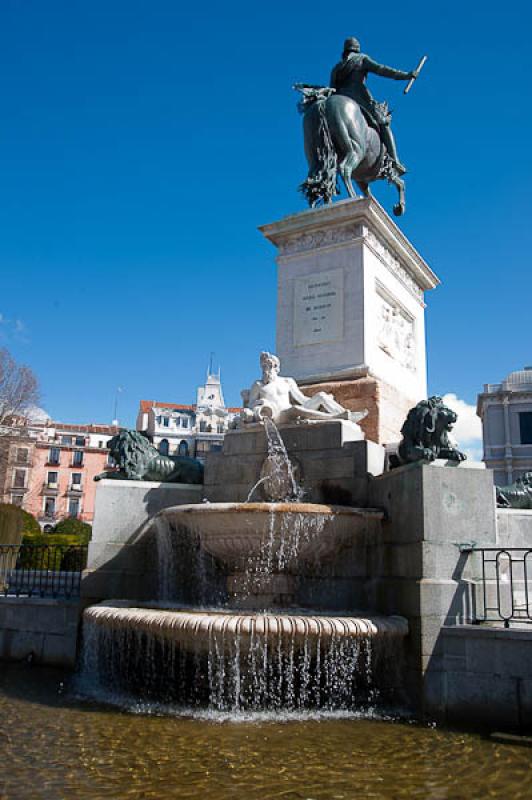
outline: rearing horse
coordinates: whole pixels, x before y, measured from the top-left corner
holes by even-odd
[[[306,86],[297,83],[295,88],[303,93],[303,99],[299,106],[303,117],[304,145],[309,168],[307,179],[300,188],[313,208],[318,202],[329,203],[338,191],[336,181],[339,172],[350,198],[357,197],[353,185],[353,179],[365,195],[370,195],[369,184],[374,181],[384,179],[396,186],[400,197],[393,209],[395,216],[403,215],[405,208],[405,189],[404,184],[377,131],[368,121],[357,102],[346,96],[332,93],[332,89]]]

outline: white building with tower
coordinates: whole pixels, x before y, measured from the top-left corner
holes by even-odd
[[[207,452],[221,450],[224,436],[235,416],[240,412],[240,408],[226,408],[221,382],[220,372],[214,373],[209,369],[205,384],[197,388],[196,404],[187,405],[150,400],[141,400],[136,425],[137,430],[145,433],[161,454],[190,456],[203,460]]]
[[[483,459],[487,467],[493,469],[495,484],[502,485],[512,483],[525,472],[532,471],[532,366],[528,366],[521,370],[511,372],[501,383],[485,384],[483,392],[478,395],[477,412],[482,421],[484,455]]]

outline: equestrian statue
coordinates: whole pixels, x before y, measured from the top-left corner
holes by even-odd
[[[365,196],[370,194],[369,184],[376,180],[384,179],[396,186],[400,199],[394,207],[394,214],[398,216],[405,212],[404,175],[407,169],[400,161],[391,127],[391,115],[386,102],[380,103],[373,98],[366,84],[367,75],[371,73],[396,80],[409,81],[403,92],[408,93],[427,59],[424,55],[414,71],[407,72],[383,65],[361,52],[358,40],[353,37],[346,39],[341,60],[332,70],[329,88],[306,84],[295,84],[294,88],[303,94],[298,108],[303,115],[305,153],[309,166],[308,177],[300,188],[312,207],[319,203],[331,203],[334,195],[338,194],[337,177],[339,172],[350,198],[356,197],[353,179]]]

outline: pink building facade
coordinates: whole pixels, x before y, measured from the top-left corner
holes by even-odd
[[[8,448],[3,491],[3,501],[17,504],[36,518],[44,531],[51,531],[54,525],[61,520],[70,517],[93,523],[96,484],[93,477],[111,467],[106,443],[118,431],[115,427],[95,424],[85,425],[66,424],[47,421],[19,429],[19,436],[14,428]]]

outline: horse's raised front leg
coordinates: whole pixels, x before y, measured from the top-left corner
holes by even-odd
[[[393,176],[390,181],[397,188],[399,195],[399,200],[397,204],[393,208],[393,212],[395,216],[400,216],[404,214],[406,205],[405,204],[405,184],[403,180],[398,176]]]
[[[339,170],[346,189],[351,198],[356,198],[356,193],[353,188],[352,177],[354,172],[360,164],[363,155],[362,148],[355,145],[353,145],[339,165]]]

